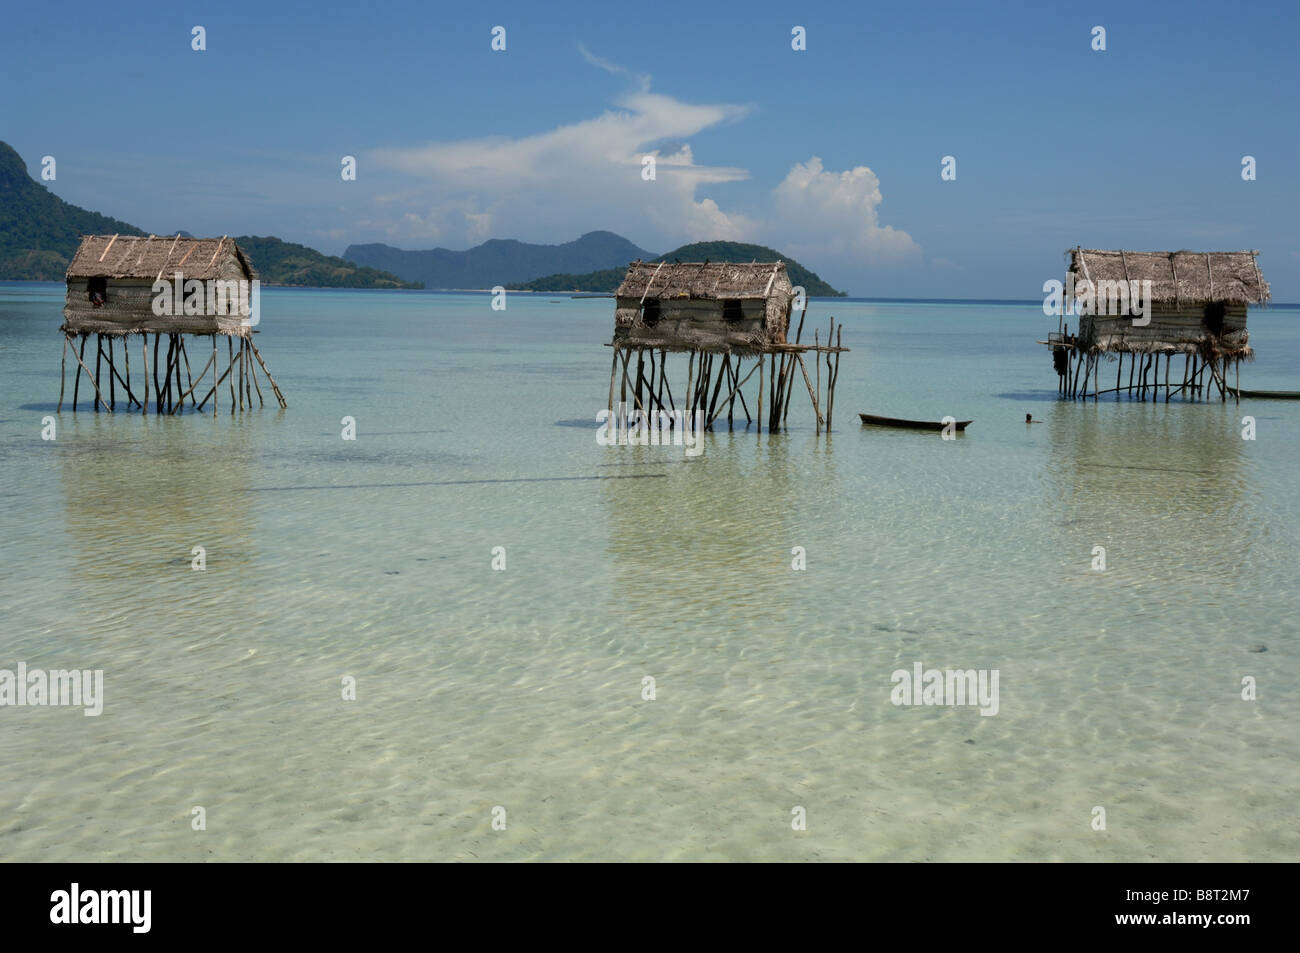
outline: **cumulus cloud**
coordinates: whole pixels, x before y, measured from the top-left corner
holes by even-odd
[[[367,157],[378,166],[424,181],[424,189],[406,198],[401,218],[388,218],[390,233],[450,241],[476,241],[486,237],[522,236],[544,230],[547,235],[571,237],[594,228],[647,232],[668,242],[748,235],[754,225],[745,215],[724,212],[714,200],[698,195],[702,187],[747,179],[744,168],[698,164],[686,139],[702,131],[744,116],[747,108],[730,104],[696,105],[650,91],[648,77],[634,77],[638,86],[601,115],[523,137],[505,136],[373,150]],[[655,180],[642,179],[642,158],[648,154],[656,158]],[[583,51],[588,59],[610,72],[626,72]]]
[[[908,233],[880,223],[878,209],[882,201],[879,179],[869,167],[860,166],[841,172],[826,171],[819,157],[814,156],[804,163],[796,163],[773,193],[776,222],[788,238],[781,248],[789,247],[792,255],[815,261],[832,259],[842,268],[913,263],[919,260],[921,249]]]
[[[400,244],[463,247],[494,237],[542,241],[565,241],[592,229],[612,229],[658,252],[689,241],[722,239],[766,243],[818,268],[845,274],[919,258],[919,248],[908,233],[880,223],[878,210],[882,200],[878,176],[864,165],[841,172],[826,171],[819,156],[796,164],[774,189],[757,182],[745,193],[749,203],[741,209],[720,206],[709,187],[748,180],[747,168],[699,163],[689,140],[702,132],[742,119],[749,108],[732,104],[694,104],[652,91],[650,77],[634,73],[578,47],[587,62],[626,81],[631,89],[602,114],[525,136],[501,136],[373,149],[364,160],[401,184],[375,196],[372,214],[357,224]],[[655,181],[642,179],[643,156],[656,157]]]

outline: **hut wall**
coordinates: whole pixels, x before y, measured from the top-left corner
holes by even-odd
[[[106,280],[106,301],[101,307],[94,307],[89,300],[89,278],[70,278],[67,282],[64,329],[76,333],[212,333],[238,331],[244,320],[238,315],[154,315],[154,280],[142,279],[110,278]],[[221,267],[223,278],[240,279],[244,274],[235,261],[233,268]],[[163,278],[171,281],[171,275]]]
[[[774,286],[766,302],[765,319],[766,328],[769,339],[774,342],[787,342],[793,299],[793,290],[788,280],[783,275],[781,281]]]
[[[1192,351],[1212,338],[1204,323],[1205,303],[1183,303],[1177,305],[1156,303],[1152,309],[1150,323],[1145,326],[1134,326],[1132,317],[1099,315],[1087,316],[1082,320],[1081,335],[1085,346],[1118,351]],[[1246,330],[1246,304],[1225,306],[1222,342],[1227,345],[1244,347],[1249,339]]]
[[[659,319],[653,327],[645,323],[639,299],[621,298],[616,301],[615,343],[625,346],[685,347],[752,348],[769,342],[767,327],[767,303],[762,299],[741,299],[741,318],[730,322],[724,317],[724,301],[712,299],[659,299]]]

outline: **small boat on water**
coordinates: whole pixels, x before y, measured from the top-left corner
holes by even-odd
[[[858,414],[864,424],[896,428],[941,431],[948,425],[942,422],[913,420],[880,416],[863,413]],[[952,426],[958,431],[963,431],[972,421],[966,420],[953,422]]]
[[[1229,392],[1243,398],[1282,400],[1300,400],[1300,392],[1291,391],[1250,390],[1229,388]]]

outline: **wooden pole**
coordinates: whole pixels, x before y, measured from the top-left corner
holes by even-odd
[[[759,361],[759,373],[760,377],[759,384],[759,391],[757,413],[757,430],[761,435],[762,429],[762,414],[763,402],[764,380],[764,363],[765,355],[760,352]]]
[[[836,388],[840,371],[840,361],[842,354],[842,333],[843,323],[841,323],[836,330],[836,344],[837,350],[834,356],[834,370],[831,381],[826,419],[828,433],[831,429],[833,418],[833,412]]]
[[[729,368],[730,355],[726,354],[724,359],[713,390],[713,394],[705,414],[705,418],[707,422],[706,430],[711,428],[714,417],[714,411],[716,407],[723,382]]]
[[[192,395],[194,388],[194,380],[188,360],[188,356],[184,341],[184,335],[179,336],[181,354],[184,360],[187,379],[191,385],[189,389],[191,395],[192,407],[194,402]],[[178,375],[178,385],[179,383],[179,373]]]
[[[823,422],[819,401],[812,382],[810,379],[801,355],[796,355],[804,380],[812,401],[817,423],[817,433],[819,433]]]
[[[129,353],[130,349],[129,344],[129,334],[123,336],[123,349],[125,376],[124,385],[132,399],[138,406],[139,400],[134,397],[131,388],[131,383],[129,363]]]
[[[185,397],[189,396],[193,400],[192,396],[195,389],[202,380],[206,373],[209,366],[213,366],[216,358],[215,349],[214,352],[202,369],[197,380],[191,378],[189,389],[182,394],[180,399],[172,413],[174,413],[182,408]],[[206,395],[204,400],[206,403]]]
[[[161,413],[162,409],[161,389],[158,378],[159,364],[159,359],[160,333],[155,331],[153,353],[153,377],[155,396],[155,409],[156,413]]]
[[[62,352],[61,367],[61,380],[60,393],[56,413],[61,413],[61,409],[63,400],[66,381],[66,356],[68,348],[68,336],[65,332]]]
[[[94,383],[97,394],[100,392],[100,375],[102,355],[102,335],[96,333],[96,339],[97,347],[95,368]],[[92,405],[97,413],[98,411],[98,404]]]
[[[114,412],[116,408],[115,395],[115,379],[116,374],[114,364],[114,348],[113,337],[109,334],[109,349],[107,358],[109,370],[110,407]]]
[[[172,392],[174,341],[174,334],[168,333],[169,344],[166,356],[166,365],[164,371],[164,395],[166,402],[166,412],[170,414],[174,405],[174,396]]]
[[[182,389],[181,374],[181,359],[183,355],[183,341],[184,335],[179,333],[175,335],[176,342],[175,353],[175,382],[177,396],[181,393]],[[178,397],[178,404],[180,402]]]
[[[236,409],[236,398],[234,386],[234,374],[232,373],[229,380],[231,404],[231,415],[234,416]],[[235,367],[235,361],[233,351],[233,340],[231,335],[227,335],[228,349],[228,365],[232,371]]]
[[[216,397],[219,393],[219,387],[234,370],[235,365],[232,361],[225,371],[220,374],[215,383],[209,390],[202,400],[197,404],[200,411],[206,403],[209,397],[214,398],[214,408],[216,405]],[[214,363],[214,377],[219,369],[219,364]]]
[[[820,406],[820,397],[821,393],[820,382],[820,373],[821,355],[819,349],[819,339],[817,329],[814,329],[814,357],[815,363],[816,385],[814,404],[815,409]],[[815,434],[820,434],[822,419],[820,412],[818,410]]]
[[[148,332],[142,332],[142,356],[144,380],[143,390],[144,398],[142,409],[142,413],[147,413],[149,398],[150,365],[148,359]]]
[[[273,391],[277,398],[282,409],[287,408],[287,403],[259,352],[254,341],[250,336],[249,345],[253,355],[267,377]]]
[[[692,389],[694,382],[694,368],[696,357],[696,353],[693,349],[688,352],[688,380],[686,389],[684,393],[684,411],[687,418],[690,418],[691,408]]]
[[[637,366],[635,386],[634,392],[637,405],[641,406],[643,402],[641,398],[643,374],[644,370],[644,349],[638,348],[637,353]]]
[[[103,404],[105,410],[111,413],[112,411],[104,401],[94,378],[88,366],[86,366],[81,356],[74,350],[74,355],[77,359],[80,366],[85,372],[88,379],[95,391],[98,404]],[[76,395],[74,391],[74,412],[75,406]],[[83,337],[83,352],[85,342]],[[85,337],[89,337],[88,333]]]

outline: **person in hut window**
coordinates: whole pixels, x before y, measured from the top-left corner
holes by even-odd
[[[106,279],[91,279],[88,283],[88,299],[94,308],[102,307],[106,302]]]

